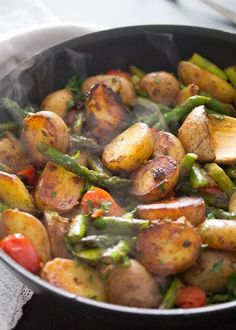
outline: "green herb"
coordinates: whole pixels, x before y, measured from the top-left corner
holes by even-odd
[[[70,89],[71,91],[76,92],[79,90],[80,90],[81,86],[83,82],[82,78],[74,76],[68,81],[68,82],[66,86],[65,87],[66,89]]]
[[[69,102],[68,100],[67,107],[69,109],[70,109],[74,107],[75,105],[75,101],[74,100],[70,100]]]
[[[164,194],[165,193],[165,189],[164,182],[162,182],[158,187],[161,193]]]
[[[112,204],[111,202],[102,202],[99,204],[99,208],[105,211],[109,211],[110,208]]]
[[[160,259],[159,262],[160,265],[162,265],[166,264],[166,261],[162,259]]]
[[[52,198],[55,198],[57,194],[57,192],[56,191],[52,191],[54,192],[50,192],[52,193],[50,194]]]
[[[221,260],[216,261],[213,266],[212,269],[214,273],[217,273],[221,271],[223,264],[224,260],[223,259],[219,259]]]
[[[162,81],[158,78],[154,81],[158,84],[162,83],[160,82]]]

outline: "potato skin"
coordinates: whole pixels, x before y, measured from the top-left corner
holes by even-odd
[[[180,197],[176,198],[166,199],[156,202],[149,204],[142,204],[138,205],[136,213],[138,217],[142,219],[155,220],[159,219],[160,220],[168,219],[175,220],[184,215],[188,222],[190,222],[193,226],[197,226],[205,220],[205,204],[204,200],[200,197]]]
[[[55,148],[60,152],[65,153],[67,149],[69,141],[69,135],[67,127],[63,119],[56,114],[50,111],[40,111],[36,113],[28,116],[24,119],[22,134],[22,140],[25,145],[28,152],[34,162],[39,166],[43,166],[47,161],[44,156],[42,156],[40,152],[37,151],[37,145],[42,142],[43,142]]]
[[[169,156],[174,159],[179,165],[185,155],[185,151],[184,148],[178,138],[174,135],[168,132],[166,132],[160,131],[162,132],[155,133],[154,137],[155,139],[153,156],[155,157],[162,156]]]
[[[35,212],[35,208],[33,199],[31,195],[26,188],[23,182],[16,175],[12,174],[10,174],[0,171],[0,200],[7,204],[10,208],[17,208],[23,211],[31,212]]]
[[[221,250],[232,251],[236,251],[236,221],[231,220],[213,219],[206,219],[198,228],[198,230],[203,242],[204,243],[208,244],[209,247]]]
[[[152,277],[140,263],[135,260],[131,259],[129,266],[116,268],[111,271],[106,281],[106,287],[108,296],[110,302],[115,304],[133,307],[153,308],[158,306],[160,303],[160,296],[158,291],[158,287]]]
[[[41,261],[44,263],[51,259],[51,255],[50,246],[48,235],[46,230],[41,222],[36,218],[30,214],[16,210],[10,209],[6,209],[2,214],[0,221],[0,230],[1,238],[11,234],[19,233],[23,235],[29,239],[35,248]]]
[[[231,212],[236,212],[236,192],[234,192],[231,197],[229,201],[228,207],[228,211]]]
[[[152,155],[153,151],[154,143],[154,139],[150,129],[145,123],[136,123],[123,132],[105,146],[104,151],[102,157],[103,164],[109,169],[115,171],[131,171],[135,169]]]
[[[107,299],[104,284],[97,271],[91,267],[84,265],[80,264],[76,261],[67,259],[60,258],[56,258],[47,263],[44,267],[41,274],[41,278],[47,281],[51,284],[77,295],[80,296],[101,301],[107,301]]]
[[[43,171],[37,184],[35,192],[35,202],[38,208],[42,210],[48,210],[55,211],[60,213],[69,212],[72,208],[78,204],[78,200],[80,196],[84,186],[84,181],[78,176],[73,173],[68,171],[61,166],[55,164],[51,162],[48,162]]]
[[[179,175],[179,168],[177,164],[171,157],[167,156],[160,156],[162,157],[157,157],[149,161],[137,169],[133,175],[132,179],[133,179],[131,190],[132,195],[140,202],[151,202],[166,197],[170,193],[177,183]]]
[[[223,251],[219,251],[211,249],[207,249],[207,251],[201,252],[200,256],[194,265],[182,274],[181,278],[186,285],[195,286],[199,287],[207,291],[212,293],[216,293],[222,291],[227,283],[230,276],[235,272],[236,268],[236,253],[232,252]],[[218,262],[222,263],[220,268],[215,270],[214,267]]]
[[[109,141],[122,130],[125,122],[125,110],[117,95],[113,92],[111,88],[104,84],[97,84],[91,89],[86,101],[86,120],[87,128],[90,133],[98,142],[103,143]]]
[[[180,90],[178,81],[177,80],[173,75],[167,72],[161,71],[159,72],[154,72],[146,74],[141,80],[140,82],[140,86],[149,96],[153,101],[160,103],[167,104],[165,105],[170,105],[174,104],[176,98]]]
[[[193,83],[199,86],[200,90],[208,92],[213,96],[223,102],[227,103],[231,103],[234,101],[236,94],[235,89],[228,83],[217,76],[201,68],[190,62],[186,61],[181,61],[178,66],[178,73],[180,78],[185,85],[189,85],[189,84]]]
[[[179,220],[175,222],[159,222],[154,223],[146,229],[142,231],[138,234],[136,246],[137,254],[137,258],[150,273],[165,275],[175,274],[183,271],[189,268],[195,262],[199,255],[201,243],[201,239],[200,236],[196,230],[184,221]]]
[[[187,86],[180,90],[177,96],[175,103],[177,105],[179,105],[183,103],[190,97],[196,95],[198,95],[200,90],[198,86],[194,84],[191,84]]]
[[[68,89],[60,89],[46,96],[43,100],[40,106],[40,110],[50,111],[55,113],[59,116],[63,118],[66,113],[68,109],[68,103],[74,99],[73,92]]]

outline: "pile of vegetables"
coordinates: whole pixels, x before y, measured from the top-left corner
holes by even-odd
[[[6,97],[3,101],[5,109],[12,115],[12,121],[0,124],[0,247],[19,264],[51,284],[80,296],[121,305],[148,308],[192,308],[236,299],[236,89],[236,66],[223,70],[199,54],[194,54],[188,61],[181,61],[178,66],[178,79],[171,73],[160,71],[146,73],[136,66],[130,66],[127,71],[116,69],[85,79],[73,77],[65,87],[46,96],[39,107],[22,106]]]

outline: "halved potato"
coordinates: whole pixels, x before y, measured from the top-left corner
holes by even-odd
[[[2,238],[11,234],[16,234],[18,233],[23,235],[29,239],[35,248],[40,259],[44,263],[51,259],[50,245],[47,232],[42,223],[35,217],[28,213],[22,212],[18,210],[10,209],[3,211],[0,221],[0,234],[1,238]]]
[[[168,200],[167,199],[156,202],[149,204],[141,204],[137,206],[137,210],[136,212],[138,217],[142,219],[155,220],[159,219],[160,220],[168,219],[175,220],[182,216],[185,216],[187,220],[194,226],[198,226],[202,222],[205,220],[205,204],[204,200],[200,197],[180,197],[178,198],[172,198]]]
[[[154,137],[155,139],[153,156],[155,157],[162,156],[169,156],[174,159],[179,165],[185,155],[185,151],[181,143],[178,138],[174,135],[168,132],[164,132],[162,131],[160,132],[155,133]]]
[[[68,89],[60,89],[46,96],[43,100],[39,108],[46,111],[50,111],[55,113],[59,116],[63,118],[66,113],[68,109],[68,103],[74,99],[73,92]]]
[[[51,162],[48,162],[43,171],[36,187],[35,194],[35,202],[38,208],[42,210],[48,210],[55,211],[61,213],[69,211],[75,206],[77,205],[84,186],[84,181],[78,176],[73,173],[68,171],[61,166],[55,164]]]
[[[132,195],[139,201],[144,202],[150,202],[155,201],[162,198],[166,196],[170,193],[177,183],[179,176],[179,168],[176,162],[171,157],[167,156],[160,156],[162,157],[157,157],[149,161],[136,170],[133,176],[133,181],[132,185],[131,190]]]
[[[110,142],[109,144],[105,146],[104,151],[102,156],[102,160],[105,166],[111,170],[116,171],[131,171],[135,169],[151,156],[153,152],[154,143],[154,139],[151,131],[149,127],[144,123],[136,123],[123,132]]]
[[[141,88],[146,92],[153,101],[164,104],[169,105],[174,104],[176,98],[180,90],[179,83],[177,79],[171,74],[167,72],[161,71],[159,72],[154,72],[146,74],[141,80],[140,83]]]
[[[81,264],[74,260],[56,258],[47,263],[44,267],[42,271],[41,276],[43,279],[56,286],[79,296],[80,296],[100,301],[107,301],[107,298],[105,290],[104,284],[99,274],[96,270],[91,267]]]
[[[149,227],[138,234],[136,246],[137,254],[137,258],[150,273],[166,275],[179,273],[189,268],[195,262],[198,257],[200,252],[201,240],[200,235],[183,217],[174,222],[159,222],[154,223]]]
[[[68,129],[63,119],[56,114],[50,111],[40,111],[36,113],[28,116],[27,116],[24,121],[22,133],[22,139],[27,149],[30,156],[34,162],[38,165],[44,165],[47,161],[37,149],[39,143],[43,142],[55,148],[63,153],[65,153],[67,149],[69,141],[69,136]]]
[[[34,212],[35,210],[34,202],[32,197],[28,191],[23,183],[16,175],[7,173],[0,171],[0,200],[7,204],[10,208],[17,208],[24,211],[30,212]]]
[[[198,94],[200,90],[198,86],[197,85],[192,83],[192,84],[189,85],[180,90],[177,96],[175,103],[177,105],[179,105],[183,103],[190,97]]]
[[[181,61],[178,66],[178,73],[180,78],[182,82],[186,85],[193,83],[199,86],[200,89],[209,93],[216,98],[223,102],[227,103],[231,103],[234,101],[236,94],[236,90],[227,82],[223,80],[217,76],[201,68],[190,62],[186,61]]]
[[[103,84],[97,84],[91,89],[86,101],[86,122],[88,130],[92,136],[102,143],[109,141],[122,130],[122,127],[124,127],[125,119],[125,111],[124,107],[115,93],[107,85]]]

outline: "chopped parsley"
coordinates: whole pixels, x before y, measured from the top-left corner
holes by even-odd
[[[212,269],[214,273],[217,273],[221,271],[223,264],[224,260],[223,259],[219,259],[221,260],[216,261],[213,266]]]

